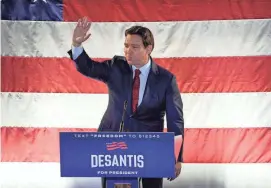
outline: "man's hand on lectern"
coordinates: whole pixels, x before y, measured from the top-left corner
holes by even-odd
[[[80,19],[79,19],[75,28],[73,34],[72,42],[73,46],[77,47],[79,46],[90,37],[91,34],[86,32],[90,31],[89,30],[91,25],[91,22],[88,22],[87,17],[85,17]]]
[[[175,165],[175,178],[169,178],[167,179],[171,181],[177,178],[180,174],[181,173],[182,163],[181,162],[177,162]]]

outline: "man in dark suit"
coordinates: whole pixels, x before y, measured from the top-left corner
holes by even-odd
[[[127,106],[127,111],[125,115],[125,120],[124,131],[133,132],[163,132],[164,126],[164,117],[166,113],[168,132],[173,132],[177,135],[184,135],[183,104],[177,85],[175,76],[171,73],[154,62],[150,55],[154,47],[154,41],[153,36],[150,30],[144,27],[138,26],[133,26],[125,31],[125,38],[124,49],[125,57],[121,56],[115,56],[111,59],[101,62],[97,62],[90,58],[82,47],[82,43],[90,37],[88,31],[91,25],[85,18],[79,20],[73,34],[72,43],[72,49],[68,51],[71,59],[74,60],[77,70],[85,76],[104,82],[108,86],[109,92],[109,102],[100,124],[98,131],[119,131],[123,108],[124,101],[128,101]],[[163,178],[142,178],[143,188],[161,188],[163,183]],[[176,162],[176,178],[180,173],[183,160],[183,146],[182,144],[179,156]]]

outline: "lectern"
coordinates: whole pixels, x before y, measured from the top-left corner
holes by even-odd
[[[107,188],[113,188],[118,184],[131,184],[132,188],[139,188],[139,183],[138,179],[143,177],[150,178],[169,178],[175,176],[175,157],[178,153],[180,147],[180,143],[176,148],[174,133],[158,132],[75,132],[60,132],[60,159],[61,177],[102,177],[106,178]]]

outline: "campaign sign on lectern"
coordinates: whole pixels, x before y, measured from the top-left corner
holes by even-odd
[[[99,177],[122,178],[154,177],[174,177],[175,173],[174,137],[174,133],[139,133],[117,132],[60,132],[60,155],[61,177]]]

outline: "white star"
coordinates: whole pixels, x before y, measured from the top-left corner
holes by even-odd
[[[38,1],[39,0],[32,0],[33,2],[34,3]],[[45,3],[47,3],[47,0],[41,0]]]

